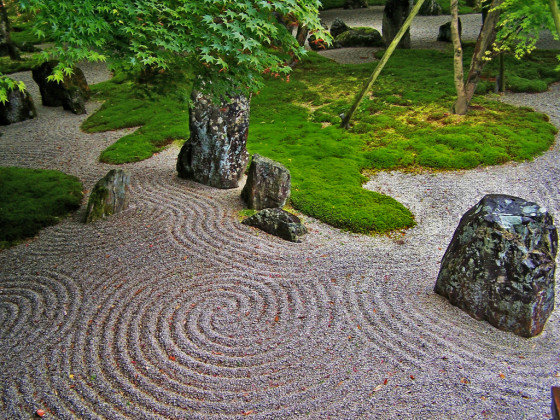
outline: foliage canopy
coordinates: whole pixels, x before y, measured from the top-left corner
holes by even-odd
[[[304,54],[305,50],[300,46],[280,17],[284,17],[295,24],[304,25],[311,31],[322,31],[318,15],[319,0],[119,0],[22,0],[21,4],[25,7],[39,12],[36,28],[37,33],[50,35],[56,41],[55,46],[46,53],[61,59],[62,63],[55,71],[54,80],[61,80],[64,73],[71,71],[71,64],[84,60],[94,61],[109,60],[111,65],[132,68],[166,69],[173,64],[186,68],[199,76],[198,83],[206,89],[221,95],[225,93],[257,91],[262,85],[263,73],[284,74],[290,71],[287,62]]]

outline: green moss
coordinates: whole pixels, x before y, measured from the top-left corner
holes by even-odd
[[[148,84],[137,84],[134,78],[121,74],[109,81],[92,86],[92,93],[95,99],[106,100],[100,110],[88,118],[82,125],[82,129],[88,132],[97,132],[134,127],[140,127],[132,133],[123,137],[104,151],[100,157],[100,161],[107,163],[119,164],[129,162],[141,161],[150,157],[175,140],[187,138],[189,134],[188,117],[188,102],[190,86],[190,81],[184,73],[177,71],[156,75]]]
[[[0,167],[0,249],[6,248],[37,234],[43,227],[55,224],[63,217],[80,206],[82,195],[82,185],[76,177],[69,176],[57,171],[27,169],[11,167]]]
[[[413,216],[406,208],[392,198],[362,189],[364,170],[432,168],[441,170],[462,169],[528,159],[547,150],[553,142],[556,130],[543,115],[524,108],[518,108],[476,96],[472,109],[466,117],[450,114],[455,95],[451,54],[427,50],[396,50],[370,95],[361,105],[350,131],[339,129],[340,115],[348,111],[353,97],[372,71],[372,64],[340,65],[314,54],[295,68],[289,84],[279,79],[270,79],[264,89],[252,99],[248,149],[283,163],[292,173],[292,204],[297,210],[337,227],[356,232],[383,232],[414,226]],[[159,75],[163,84],[140,85],[120,75],[111,81],[93,89],[107,99],[101,111],[88,119],[84,125],[90,131],[141,126],[134,134],[124,137],[107,151],[114,161],[132,161],[149,156],[162,145],[152,139],[189,135],[185,93],[179,82],[167,81],[166,75]],[[521,68],[525,75],[540,75],[547,62],[539,59]],[[161,137],[163,126],[172,133]],[[487,78],[494,71],[492,66],[488,66]],[[512,65],[509,72],[515,76],[516,67]],[[169,85],[174,88],[166,94]]]

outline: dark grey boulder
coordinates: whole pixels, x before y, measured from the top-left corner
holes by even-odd
[[[300,237],[307,233],[307,230],[298,217],[290,213],[278,208],[268,208],[260,211],[252,216],[245,219],[242,223],[249,226],[255,227],[268,233],[292,242],[301,242]]]
[[[32,99],[26,90],[22,92],[18,89],[15,89],[8,92],[8,101],[4,104],[0,103],[0,125],[7,125],[36,117],[36,110]]]
[[[425,1],[421,7],[418,14],[424,16],[437,16],[441,14],[442,14],[442,8],[439,3],[435,0],[425,0]]]
[[[452,42],[451,26],[451,22],[448,22],[440,26],[437,41],[448,42]],[[458,20],[459,37],[461,38],[462,32],[462,25],[460,17]]]
[[[57,61],[48,61],[32,69],[32,77],[39,87],[43,106],[55,107],[62,106],[65,110],[69,110],[75,114],[86,114],[85,102],[89,99],[90,94],[88,85],[85,77],[81,69],[77,67],[73,67],[73,74],[64,76],[64,79],[59,83],[52,81],[48,81],[48,77],[52,74],[54,69],[58,63]]]
[[[193,105],[189,116],[190,137],[180,151],[177,163],[177,169],[179,177],[193,180],[200,183],[221,189],[236,188],[241,177],[246,167],[249,155],[246,149],[246,143],[249,129],[250,99],[242,95],[230,98],[229,102],[225,101],[220,104],[215,104],[210,96],[198,91],[193,91],[191,98]]]
[[[345,0],[343,7],[345,9],[352,9],[367,8],[368,4],[367,0]]]
[[[290,195],[291,183],[290,171],[280,163],[254,153],[249,169],[246,183],[241,193],[242,198],[250,209],[254,209],[259,210],[267,208],[280,208],[284,206]]]
[[[339,18],[335,18],[332,24],[330,29],[330,33],[334,40],[337,36],[351,29],[350,27],[345,24],[343,20]]]
[[[90,195],[86,212],[85,221],[87,223],[92,222],[122,211],[128,208],[129,202],[130,175],[122,169],[112,169],[105,176],[96,183]]]
[[[408,16],[412,7],[413,0],[387,0],[384,8],[382,24],[382,35],[386,46],[389,46],[392,41],[395,37]],[[403,36],[398,44],[397,48],[410,49],[411,45],[410,36],[410,29],[408,29]]]
[[[520,198],[504,195],[487,195],[464,215],[443,258],[434,291],[449,299],[450,303],[461,308],[476,319],[486,320],[495,327],[525,337],[531,337],[540,334],[554,307],[555,269],[555,259],[557,251],[557,232],[551,215],[536,203],[528,202]]]
[[[335,48],[358,47],[382,47],[385,45],[381,34],[375,28],[359,27],[355,27],[338,35],[335,39],[333,46]]]

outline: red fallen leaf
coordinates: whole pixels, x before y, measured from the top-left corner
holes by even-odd
[[[176,359],[176,357],[174,356],[169,356],[169,359],[173,361],[177,360]]]
[[[279,322],[279,317],[280,316],[276,315],[275,320],[275,322]]]
[[[410,379],[414,380],[415,379],[414,375],[410,375]]]
[[[499,376],[500,378],[504,379],[505,377],[505,375],[501,372],[500,371]]]
[[[383,385],[387,385],[388,381],[388,379],[386,378],[383,383]]]
[[[247,416],[253,414],[254,412],[254,410],[250,410],[246,411],[243,411],[242,414],[243,416]]]
[[[39,408],[36,412],[37,416],[42,417],[46,414],[44,410],[40,409]]]
[[[461,378],[460,382],[464,384],[470,384],[470,382],[467,378],[463,377],[464,378]]]

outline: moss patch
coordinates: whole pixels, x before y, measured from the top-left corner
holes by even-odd
[[[36,234],[44,227],[55,224],[69,213],[79,207],[82,199],[82,183],[76,178],[57,171],[27,169],[11,167],[0,167],[0,249],[4,249]]]

